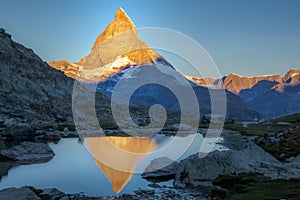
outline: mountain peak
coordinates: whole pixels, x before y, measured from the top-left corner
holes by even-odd
[[[152,49],[144,42],[139,39],[137,30],[132,21],[122,8],[119,8],[116,12],[115,17],[111,22],[97,38],[89,54],[76,63],[70,63],[63,61],[59,61],[48,63],[54,68],[63,71],[68,76],[77,78],[77,79],[91,82],[96,81],[103,81],[112,76],[120,72],[129,66],[133,66],[150,65],[159,62],[170,65],[165,59]]]
[[[123,9],[124,8],[119,7],[117,11],[116,10],[115,19],[117,19],[128,20],[132,22],[128,15],[127,14]]]
[[[97,38],[92,48],[92,50],[93,50],[102,43],[116,35],[126,32],[132,32],[136,35],[137,35],[137,31],[135,26],[129,17],[124,10],[123,10],[120,6],[116,12],[115,17],[113,20],[104,30]]]
[[[283,78],[283,82],[287,83],[288,84],[298,84],[300,79],[300,70],[298,69],[293,69],[289,70]]]
[[[242,76],[236,73],[232,73],[227,76],[229,77],[233,76],[238,77],[242,77]]]

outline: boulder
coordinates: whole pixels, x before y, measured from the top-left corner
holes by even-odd
[[[151,161],[150,165],[146,168],[142,175],[142,178],[150,180],[166,180],[173,179],[175,176],[177,168],[179,164],[178,162],[174,161],[167,157],[163,157],[161,158],[157,158]]]
[[[18,145],[10,147],[12,148],[1,150],[0,153],[0,157],[3,157],[8,159],[6,160],[10,160],[29,163],[36,162],[41,162],[49,160],[55,155],[52,149],[46,144],[42,143],[27,142],[23,142]]]
[[[0,150],[4,149],[8,148],[7,147],[4,141],[0,138]]]
[[[1,162],[0,166],[0,181],[2,177],[7,175],[9,170],[13,167],[13,164],[10,162]],[[1,161],[1,157],[0,160]]]
[[[14,139],[28,139],[33,138],[35,134],[35,130],[34,130],[26,123],[18,123],[16,120],[12,119],[7,119],[3,124],[5,128],[1,135],[4,136],[8,136],[13,138]]]
[[[225,135],[223,145],[229,149],[224,151],[214,151],[210,153],[204,158],[200,158],[198,154],[193,155],[181,161],[176,173],[174,182],[174,186],[182,188],[182,187],[191,186],[195,187],[201,185],[206,185],[216,178],[220,175],[237,175],[241,173],[259,173],[269,178],[276,179],[281,179],[300,178],[300,170],[290,165],[296,166],[298,162],[292,162],[288,164],[280,162],[270,154],[266,152],[255,143],[252,138],[249,138],[238,135]]]
[[[55,188],[52,188],[48,189],[43,189],[41,193],[39,193],[39,196],[43,199],[50,199],[48,200],[55,199],[59,199],[63,197],[64,195],[65,197],[65,194],[57,189]]]
[[[7,200],[41,200],[41,198],[36,195],[30,188],[26,187],[22,187],[20,188],[10,188],[4,189],[0,191],[0,199]]]
[[[56,143],[61,139],[61,135],[59,133],[55,132],[46,132],[45,134],[39,135],[34,138],[35,141],[40,142],[52,142]]]

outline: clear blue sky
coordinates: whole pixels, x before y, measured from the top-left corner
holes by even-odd
[[[87,1],[81,0],[53,0],[49,1],[31,0],[0,0],[0,27],[4,27],[9,33],[13,35],[13,39],[31,48],[45,61],[64,59],[74,62],[88,54],[97,35],[101,33],[114,17],[115,12],[120,5],[131,18],[137,27],[161,27],[173,29],[188,35],[200,43],[210,54],[218,66],[223,75],[233,72],[248,76],[275,73],[283,75],[289,68],[300,68],[300,0],[196,0],[192,1],[164,0],[128,0],[124,1],[102,0]]]

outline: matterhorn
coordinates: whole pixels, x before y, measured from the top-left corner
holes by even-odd
[[[155,104],[159,104],[171,111],[177,111],[184,107],[188,107],[189,103],[188,100],[195,96],[198,102],[201,116],[211,114],[211,106],[210,93],[208,88],[199,85],[187,79],[181,74],[162,56],[157,53],[144,42],[139,39],[138,31],[134,24],[122,8],[118,8],[115,17],[112,21],[96,39],[89,54],[75,63],[70,63],[66,61],[55,61],[48,63],[54,68],[64,72],[68,76],[82,82],[91,83],[97,83],[97,92],[102,93],[110,98],[118,85],[119,96],[118,101],[125,104],[129,101],[130,105],[141,106],[151,106]],[[242,120],[252,120],[261,118],[260,114],[254,110],[246,103],[242,99],[231,93],[226,91],[227,101],[227,110],[226,117]],[[185,105],[180,105],[180,97],[185,97]],[[188,88],[192,88],[193,94],[187,92]],[[174,93],[173,89],[179,91],[179,95]],[[218,94],[218,89],[213,91]]]

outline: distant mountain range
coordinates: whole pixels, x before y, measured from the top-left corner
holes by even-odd
[[[268,75],[253,77],[244,77],[233,73],[220,79],[208,78],[202,78],[187,76],[186,77],[190,80],[197,84],[211,88],[217,89],[224,88],[240,97],[251,106],[259,112],[263,114],[267,118],[271,118],[283,116],[295,113],[300,112],[300,69],[294,69],[289,71],[288,71],[284,77],[282,77],[279,75]]]

